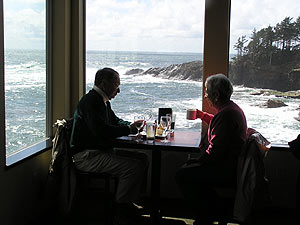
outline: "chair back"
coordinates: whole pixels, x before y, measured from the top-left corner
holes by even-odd
[[[252,211],[256,206],[260,205],[267,200],[269,195],[268,188],[268,180],[266,177],[265,170],[264,159],[267,155],[269,148],[270,142],[266,139],[258,132],[252,130],[243,148],[238,160],[237,173],[237,189],[235,198],[234,209],[234,219],[243,222],[247,220],[250,215]]]
[[[52,180],[55,184],[54,188],[56,193],[57,193],[55,197],[56,199],[58,209],[63,215],[67,215],[71,210],[75,194],[76,188],[76,170],[72,160],[72,157],[70,151],[70,137],[72,129],[72,120],[64,120],[59,120],[53,125],[56,127],[56,131],[55,136],[53,140],[52,155],[49,168],[49,180]]]
[[[50,164],[49,171],[50,173],[54,172],[54,170],[60,166],[60,162],[64,160],[68,161],[72,161],[72,159],[70,149],[70,140],[72,131],[73,119],[67,119],[69,120],[62,119],[64,120],[57,120],[55,124],[52,126],[56,127],[56,132],[52,142],[53,142],[52,151],[52,156]]]

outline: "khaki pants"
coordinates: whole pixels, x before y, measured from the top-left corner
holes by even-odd
[[[116,195],[116,199],[115,199],[117,203],[126,203],[135,202],[138,198],[142,189],[142,185],[146,179],[149,162],[146,154],[139,152],[135,151],[117,150],[113,150],[109,152],[101,152],[101,150],[85,150],[78,153],[73,156],[73,160],[76,168],[79,170],[87,172],[98,172],[111,174],[112,176],[117,177],[119,181]]]

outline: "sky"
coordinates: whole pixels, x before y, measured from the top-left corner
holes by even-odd
[[[203,52],[204,12],[204,0],[87,0],[87,50],[105,50],[171,52],[195,52],[199,53]],[[45,0],[4,0],[5,44],[6,48],[45,49]],[[282,21],[287,15],[296,19],[300,14],[300,0],[232,0],[230,47],[230,53],[236,53],[233,47],[239,37],[245,35],[249,39],[254,28],[258,30],[269,25],[273,26]]]

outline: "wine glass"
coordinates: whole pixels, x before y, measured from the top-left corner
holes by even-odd
[[[148,112],[146,116],[145,117],[145,121],[149,121],[153,120],[153,116],[151,112]]]
[[[166,114],[168,122],[168,129],[166,130],[170,131],[171,127],[172,119],[173,118],[172,114]]]
[[[145,117],[140,115],[136,116],[134,116],[135,127],[138,129],[138,140],[140,137],[140,130],[143,126],[144,125]]]
[[[167,134],[170,125],[171,119],[169,116],[161,116],[160,121],[161,126],[162,126],[164,131],[163,135],[165,135],[166,137],[166,139],[165,139],[160,142],[164,143],[168,143],[169,141],[167,140],[167,135],[168,133]]]
[[[166,114],[166,116],[162,116],[165,118],[163,118],[165,121],[166,125],[166,129],[165,129],[167,134],[167,132],[169,132],[172,120],[172,118],[171,114]]]
[[[167,116],[161,116],[160,123],[162,126],[164,130],[165,135],[168,129],[169,123],[169,117]]]

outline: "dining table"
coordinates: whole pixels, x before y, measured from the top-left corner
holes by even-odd
[[[199,147],[201,139],[201,132],[191,131],[186,130],[182,131],[176,129],[173,134],[166,137],[165,138],[157,137],[154,139],[148,140],[145,136],[141,138],[137,136],[124,136],[116,138],[114,142],[114,147],[118,148],[135,149],[147,150],[151,151],[152,158],[151,161],[151,172],[150,205],[150,214],[151,224],[160,224],[162,216],[160,212],[160,193],[161,171],[161,159],[162,151],[184,152],[193,153],[199,152]]]

